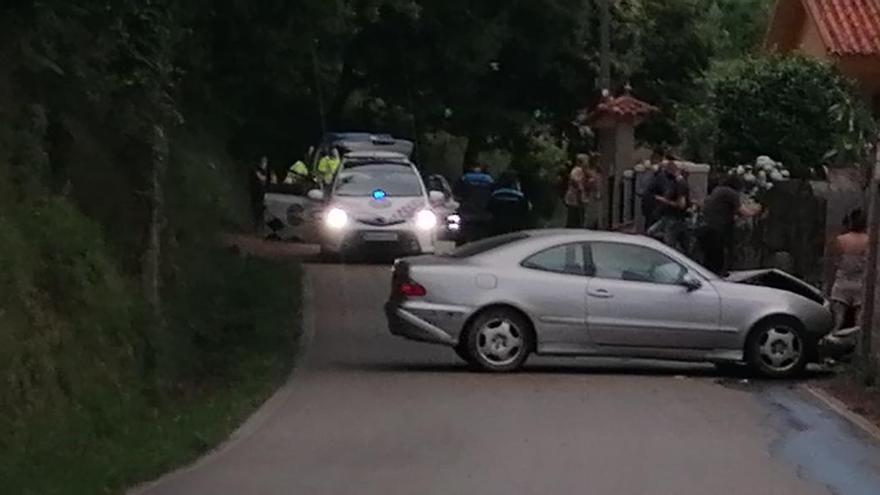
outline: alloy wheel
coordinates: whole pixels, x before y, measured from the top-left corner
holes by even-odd
[[[799,335],[792,328],[777,325],[768,328],[759,336],[758,345],[759,356],[763,364],[775,372],[784,373],[797,366],[804,351],[803,344]]]
[[[514,322],[501,318],[497,318],[488,321],[477,331],[477,351],[482,359],[496,366],[505,366],[514,363],[524,349],[523,333]]]

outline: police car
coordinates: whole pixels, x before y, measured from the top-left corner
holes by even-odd
[[[365,252],[400,255],[411,255],[434,252],[435,241],[439,222],[433,207],[446,200],[440,192],[428,192],[418,170],[402,153],[365,151],[346,154],[331,186],[327,192],[316,190],[310,192],[309,197],[315,201],[323,201],[325,206],[320,219],[319,236],[322,254],[331,255]]]

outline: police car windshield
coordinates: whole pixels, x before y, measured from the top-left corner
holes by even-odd
[[[338,196],[350,197],[371,196],[377,191],[383,191],[387,197],[411,197],[423,195],[423,189],[419,177],[410,166],[403,164],[374,164],[358,165],[344,168],[339,174],[334,189],[334,194]]]

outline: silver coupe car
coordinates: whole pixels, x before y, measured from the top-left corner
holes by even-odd
[[[794,376],[817,357],[817,342],[832,330],[832,318],[828,303],[817,289],[779,270],[741,271],[724,280],[675,250],[647,237],[610,232],[545,230],[510,234],[466,245],[445,256],[422,256],[398,260],[393,267],[392,293],[385,309],[391,333],[410,339],[449,346],[471,364],[483,370],[500,372],[518,370],[530,355],[631,357],[714,363],[718,365],[746,363],[762,375],[776,378]]]

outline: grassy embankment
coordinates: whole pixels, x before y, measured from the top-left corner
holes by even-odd
[[[200,142],[177,151],[170,173],[164,297],[165,329],[148,322],[136,270],[131,269],[132,246],[88,210],[114,217],[112,202],[105,206],[43,190],[22,192],[14,179],[15,171],[0,152],[0,475],[2,493],[43,495],[116,493],[194,459],[223,440],[251,412],[277,388],[290,370],[299,331],[300,269],[295,264],[244,257],[217,246],[216,233],[247,207],[228,192],[235,189],[232,169],[198,151]],[[188,182],[187,176],[198,176],[201,189]],[[115,192],[107,191],[105,202],[111,201]]]

